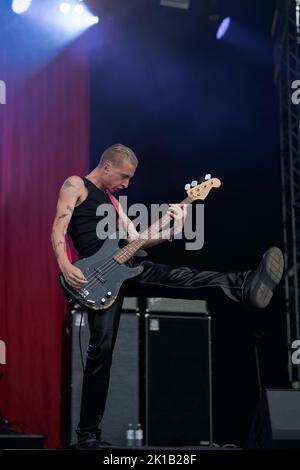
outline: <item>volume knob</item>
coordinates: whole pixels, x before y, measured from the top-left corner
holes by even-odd
[[[105,298],[101,298],[101,303],[104,304],[106,300]]]
[[[107,297],[110,298],[112,294],[112,292],[110,291],[107,292]]]

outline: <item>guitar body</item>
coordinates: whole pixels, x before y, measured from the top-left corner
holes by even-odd
[[[127,280],[138,276],[143,270],[143,266],[131,267],[119,263],[112,258],[120,250],[118,236],[116,239],[108,238],[98,252],[91,256],[77,261],[73,264],[80,269],[88,281],[83,288],[77,290],[70,286],[65,280],[63,274],[60,275],[60,282],[63,288],[70,297],[85,307],[97,310],[104,310],[110,307],[116,299],[123,283]]]

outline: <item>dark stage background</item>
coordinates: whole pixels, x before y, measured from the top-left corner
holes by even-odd
[[[119,142],[132,147],[141,162],[128,191],[129,202],[177,202],[185,197],[184,184],[208,173],[222,180],[222,187],[211,192],[205,203],[205,242],[202,251],[185,252],[183,242],[177,241],[149,250],[150,259],[168,263],[185,264],[209,270],[234,270],[255,268],[265,250],[272,245],[282,246],[282,230],[278,103],[273,81],[271,29],[274,1],[221,1],[222,10],[233,17],[231,28],[223,41],[216,41],[208,21],[209,8],[206,2],[193,0],[188,11],[160,7],[157,0],[86,1],[100,18],[100,23],[73,43],[58,47],[57,39],[52,43],[49,36],[36,30],[30,44],[28,24],[23,30],[5,6],[1,6],[6,27],[1,29],[1,56],[0,79],[7,80],[12,77],[14,98],[8,97],[8,104],[0,108],[1,194],[1,216],[2,220],[0,286],[2,286],[0,336],[7,343],[8,363],[0,366],[0,413],[6,418],[23,422],[31,432],[46,434],[48,447],[60,446],[60,433],[66,413],[60,406],[66,374],[62,373],[62,337],[65,306],[57,281],[57,272],[50,245],[50,232],[59,187],[67,175],[85,173],[96,165],[100,155],[107,146]],[[263,387],[286,386],[285,316],[282,289],[278,288],[271,305],[265,311],[253,311],[222,299],[216,299],[209,307],[213,317],[213,387],[214,441],[221,445],[230,442],[240,446],[245,443],[259,395],[254,349],[254,343],[258,346]],[[29,95],[23,94],[19,102],[20,78],[24,72]],[[29,200],[30,204],[20,205],[20,201]]]
[[[273,71],[271,31],[274,2],[254,0],[250,2],[232,1],[221,2],[223,11],[235,18],[224,41],[216,41],[208,22],[209,8],[207,2],[193,1],[188,11],[160,7],[159,2],[144,0],[126,2],[115,0],[110,8],[99,10],[103,17],[104,29],[94,30],[91,77],[91,167],[96,165],[101,151],[113,142],[120,142],[133,148],[141,162],[127,193],[131,202],[156,203],[180,201],[185,197],[184,184],[209,172],[222,180],[222,187],[211,192],[205,203],[205,242],[202,250],[186,252],[181,241],[153,248],[149,252],[150,259],[173,264],[186,264],[204,269],[221,270],[250,269],[256,267],[264,250],[273,245],[282,246],[281,193],[279,148],[279,121],[277,96],[273,81]],[[258,386],[254,344],[258,347],[263,387],[284,386],[286,381],[285,322],[282,294],[279,288],[271,305],[264,311],[254,312],[218,298],[210,307],[213,317],[213,382],[214,440],[220,444],[231,442],[241,445],[245,442],[258,398]]]

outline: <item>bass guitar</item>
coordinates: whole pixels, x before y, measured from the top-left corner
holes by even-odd
[[[143,270],[143,266],[137,266],[131,267],[126,264],[145,243],[152,236],[159,233],[162,227],[166,226],[170,221],[170,216],[166,214],[152,225],[140,235],[139,239],[132,241],[122,248],[119,247],[120,238],[117,233],[112,237],[106,239],[101,248],[94,255],[74,262],[74,265],[80,269],[88,281],[81,289],[75,289],[66,282],[62,273],[60,276],[60,282],[68,297],[85,307],[97,310],[104,310],[109,308],[115,301],[122,285],[127,280],[133,278],[139,275]],[[220,180],[216,178],[211,178],[208,174],[209,178],[199,184],[195,181],[185,187],[187,196],[180,204],[189,204],[197,200],[203,201],[207,196],[212,188],[219,188],[221,184]]]

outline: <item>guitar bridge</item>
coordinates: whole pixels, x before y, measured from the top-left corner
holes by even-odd
[[[85,299],[89,294],[89,291],[87,289],[83,288],[84,289],[81,289],[79,293],[81,296],[82,297]]]

